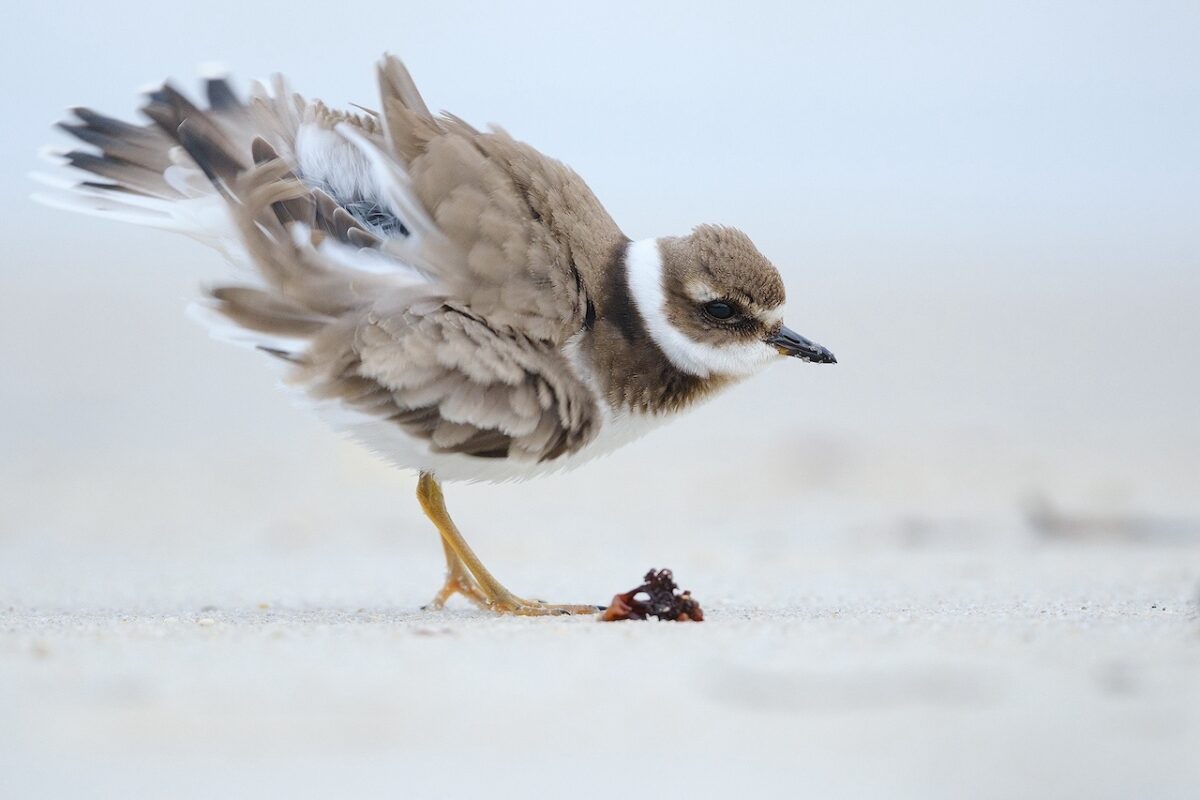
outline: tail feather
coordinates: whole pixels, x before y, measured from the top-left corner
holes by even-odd
[[[272,335],[302,338],[315,334],[331,321],[330,317],[317,314],[305,307],[272,293],[251,287],[224,286],[213,289],[210,294],[218,302],[217,309],[236,323],[246,328]]]
[[[230,261],[249,268],[250,284],[218,286],[189,313],[204,322],[217,338],[236,341],[297,363],[324,329],[391,290],[429,283],[417,260],[416,236],[434,234],[437,226],[414,198],[402,167],[383,153],[403,148],[387,140],[380,115],[357,116],[305,101],[277,78],[270,92],[259,84],[244,103],[223,78],[209,78],[203,87],[208,108],[201,108],[168,82],[148,92],[142,111],[151,124],[135,125],[80,107],[59,128],[86,146],[58,156],[58,162],[89,174],[90,178],[41,199],[51,205],[185,233],[220,250]],[[410,78],[396,60],[381,67],[381,80],[402,108],[396,112],[436,125]],[[325,173],[305,173],[311,163]]]
[[[162,137],[155,129],[137,125],[110,117],[86,107],[75,107],[70,110],[84,125],[88,129],[107,136],[112,139],[141,145],[151,149],[162,141]]]
[[[309,337],[297,337],[270,333],[243,326],[236,321],[216,302],[209,300],[193,302],[187,308],[187,316],[204,327],[213,339],[247,348],[288,354],[289,360],[301,363],[310,344]]]
[[[219,112],[228,112],[243,109],[244,106],[233,91],[228,81],[223,78],[209,78],[205,84],[205,92],[210,108]]]
[[[245,168],[233,145],[223,138],[217,128],[206,123],[204,117],[188,117],[180,123],[176,134],[179,142],[219,190],[221,181],[230,181]]]
[[[72,150],[63,155],[70,166],[113,181],[129,190],[133,190],[141,194],[162,197],[169,191],[161,173],[136,162],[128,161],[114,155],[106,154],[99,155],[79,150]]]
[[[138,137],[108,132],[90,125],[85,121],[78,122],[59,122],[58,127],[79,140],[94,147],[102,153],[104,158],[135,165],[154,172],[160,173],[170,166],[171,162],[164,146],[164,140],[160,137]]]

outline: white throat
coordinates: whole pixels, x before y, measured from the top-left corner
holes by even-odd
[[[635,305],[651,336],[674,366],[681,371],[700,377],[716,375],[747,376],[778,359],[777,351],[763,341],[719,346],[693,340],[673,325],[667,316],[662,252],[656,239],[647,239],[630,244],[626,252],[625,263],[629,288]]]

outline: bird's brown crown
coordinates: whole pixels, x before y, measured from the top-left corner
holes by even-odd
[[[773,264],[761,254],[746,234],[734,228],[714,225],[700,225],[688,236],[661,239],[666,316],[673,326],[694,341],[719,346],[736,343],[760,341],[780,327],[785,290],[781,276]]]

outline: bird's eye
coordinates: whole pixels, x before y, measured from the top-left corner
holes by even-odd
[[[730,303],[722,301],[713,301],[705,304],[703,308],[705,313],[712,318],[719,320],[727,320],[733,317],[735,313],[735,309]]]

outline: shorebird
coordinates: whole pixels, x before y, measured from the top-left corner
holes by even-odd
[[[595,605],[564,605],[524,599],[504,588],[473,552],[445,510],[441,481],[506,481],[572,468],[622,445],[782,357],[834,364],[830,351],[783,326],[785,288],[779,273],[744,233],[729,227],[702,224],[687,235],[630,241],[576,172],[493,126],[481,132],[455,115],[431,113],[402,62],[388,55],[378,65],[379,109],[336,110],[293,93],[280,76],[240,100],[224,77],[207,78],[205,110],[168,83],[147,93],[146,124],[131,124],[79,107],[61,127],[89,147],[58,154],[58,162],[91,174],[42,199],[57,206],[188,234],[215,248],[241,272],[213,289],[193,309],[221,337],[257,348],[286,367],[285,381],[337,427],[400,467],[418,470],[418,499],[442,538],[448,577],[431,604],[439,608],[455,593],[496,612],[526,615],[596,612]]]

